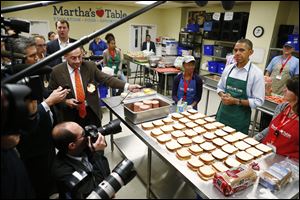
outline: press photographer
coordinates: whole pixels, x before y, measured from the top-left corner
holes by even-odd
[[[53,179],[49,174],[55,154],[54,144],[51,139],[51,133],[53,126],[56,122],[55,113],[52,106],[64,100],[70,89],[64,89],[61,87],[55,88],[51,94],[45,99],[42,97],[45,90],[41,77],[43,74],[51,72],[51,68],[44,66],[29,74],[17,82],[28,86],[31,88],[30,99],[37,108],[37,116],[36,114],[37,121],[34,126],[29,126],[27,134],[23,134],[20,139],[20,142],[17,147],[21,158],[25,165],[31,182],[34,188],[35,194],[37,198],[48,198],[51,194],[55,192],[55,187]],[[6,66],[5,70],[1,71],[6,73],[6,75],[10,76],[29,67],[31,65],[36,63],[38,59],[35,40],[32,38],[19,37],[21,38],[12,38],[10,39],[12,50],[15,54],[22,54],[25,58],[21,64]],[[15,119],[11,118],[8,121],[12,123],[16,121],[20,121],[20,119]]]
[[[26,85],[8,84],[1,87],[1,199],[25,199],[34,197],[34,193],[26,169],[15,148],[18,144],[20,140],[20,136],[24,133],[28,124],[34,125],[33,124],[29,116],[35,114],[37,110],[36,106],[29,100],[30,90]]]
[[[103,180],[109,176],[110,172],[109,164],[106,157],[102,154],[107,145],[104,136],[99,132],[96,142],[92,142],[90,136],[86,136],[86,131],[78,124],[74,122],[64,122],[55,126],[52,132],[52,136],[56,147],[59,151],[56,155],[52,170],[52,173],[58,185],[59,192],[61,198],[65,198],[69,196],[73,198],[86,198]],[[70,185],[70,178],[75,171],[79,172],[82,174],[87,174],[85,181],[78,185],[75,190]]]

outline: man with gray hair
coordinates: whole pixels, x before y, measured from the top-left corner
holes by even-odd
[[[38,124],[27,134],[22,136],[17,148],[26,167],[31,182],[34,188],[35,192],[37,198],[49,198],[49,197],[53,191],[51,191],[54,187],[54,183],[52,178],[50,175],[50,170],[55,154],[54,145],[51,138],[51,133],[53,126],[55,123],[55,114],[51,108],[54,105],[64,100],[69,91],[68,89],[64,89],[61,87],[53,88],[53,92],[43,101],[38,103],[38,100],[32,100],[37,108]],[[21,53],[25,55],[25,59],[24,63],[30,65],[35,64],[38,60],[37,51],[34,38],[16,38],[13,44],[14,51],[17,53]]]
[[[20,37],[11,41],[13,44],[12,48],[15,53],[19,53],[24,54],[25,58],[24,63],[30,65],[36,63],[38,60],[37,51],[35,41],[33,38]]]
[[[46,42],[45,37],[41,35],[38,35],[34,37],[35,41],[36,48],[37,50],[37,54],[39,58],[39,60],[43,59],[45,57],[46,53]]]

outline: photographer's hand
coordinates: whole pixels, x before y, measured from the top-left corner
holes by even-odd
[[[61,102],[65,99],[67,95],[70,91],[70,89],[63,89],[60,85],[57,89],[53,90],[53,91],[50,95],[45,101],[49,107],[50,106],[51,106]]]
[[[107,145],[105,139],[105,137],[100,133],[98,133],[98,137],[95,143],[91,143],[91,139],[92,138],[88,137],[89,142],[88,143],[89,147],[92,152],[95,151],[100,151],[105,149]]]

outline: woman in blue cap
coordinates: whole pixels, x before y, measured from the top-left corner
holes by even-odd
[[[173,83],[172,94],[172,98],[175,102],[176,104],[181,98],[183,102],[187,102],[187,105],[189,105],[193,107],[193,108],[197,110],[197,105],[201,99],[203,87],[203,83],[202,80],[198,74],[194,73],[195,67],[195,60],[193,56],[185,56],[183,62],[184,72],[178,74],[175,78]]]

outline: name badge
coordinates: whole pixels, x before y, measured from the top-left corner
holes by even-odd
[[[282,76],[281,78],[281,75],[277,75],[276,78],[276,79],[281,80]]]
[[[44,83],[44,87],[47,88],[48,88],[49,84],[49,82],[45,80]]]
[[[87,90],[89,93],[93,93],[96,89],[96,86],[94,84],[90,83],[87,85]]]

